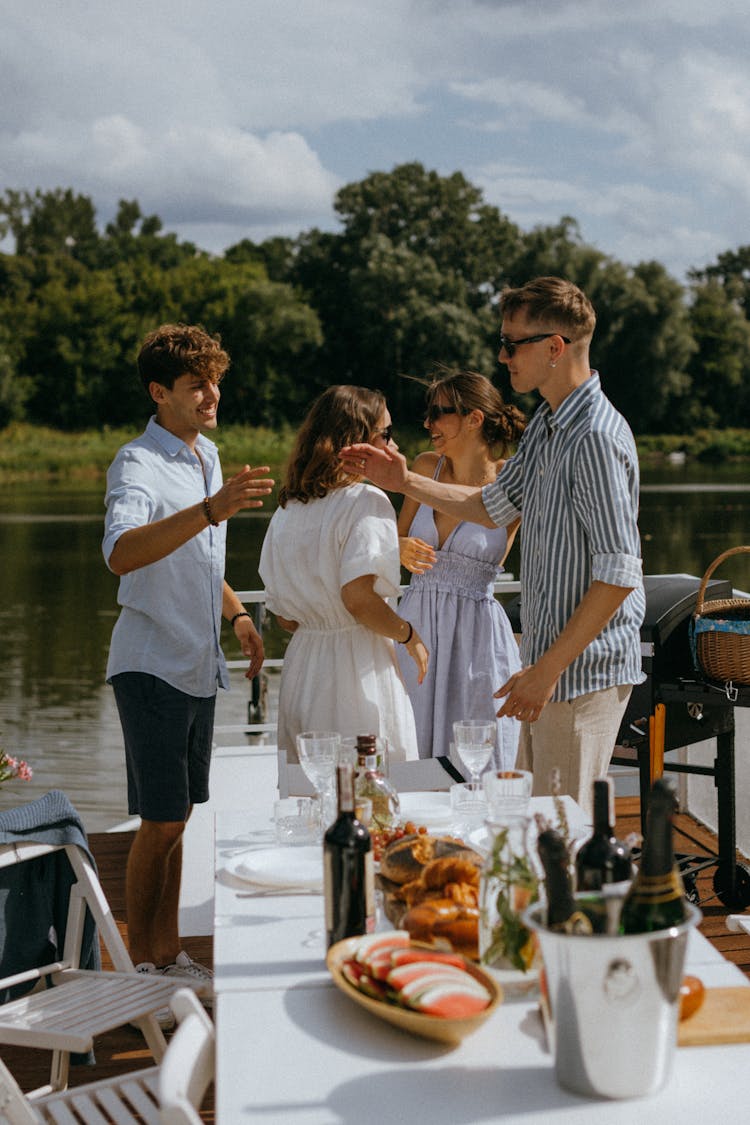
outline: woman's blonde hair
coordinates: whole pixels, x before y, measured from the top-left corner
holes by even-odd
[[[339,451],[346,445],[366,441],[373,436],[386,407],[386,400],[381,392],[354,385],[334,385],[321,394],[312,405],[297,436],[279,495],[279,503],[282,508],[292,499],[305,503],[312,499],[324,497],[329,492],[352,483],[360,478],[344,471],[339,460]]]

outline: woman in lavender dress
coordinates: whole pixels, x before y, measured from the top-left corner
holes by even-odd
[[[399,653],[401,671],[414,709],[420,757],[448,755],[454,721],[465,718],[495,718],[499,705],[492,695],[521,666],[517,646],[507,615],[493,595],[493,587],[519,525],[489,528],[459,521],[405,498],[398,520],[401,562],[413,575],[398,611],[420,633],[431,655],[425,681],[419,685],[410,662]],[[411,469],[442,482],[480,486],[495,479],[510,444],[518,440],[525,424],[521,412],[505,403],[492,382],[477,373],[460,371],[439,377],[428,386],[425,424],[435,450],[418,455]],[[513,718],[497,720],[496,769],[511,769],[515,762],[520,724]]]

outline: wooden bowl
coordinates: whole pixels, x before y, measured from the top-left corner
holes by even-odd
[[[353,956],[360,939],[355,937],[338,942],[329,949],[327,956],[327,964],[334,983],[339,989],[362,1007],[381,1019],[403,1030],[422,1037],[450,1044],[457,1044],[466,1036],[477,1030],[489,1017],[502,1000],[502,989],[485,971],[470,961],[465,961],[467,971],[485,986],[491,998],[488,1006],[480,1012],[464,1018],[448,1019],[425,1014],[367,996],[347,980],[342,971],[342,964]],[[411,943],[414,948],[431,948],[418,943]]]

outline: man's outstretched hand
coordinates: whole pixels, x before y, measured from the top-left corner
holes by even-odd
[[[408,470],[406,459],[399,453],[393,450],[377,448],[365,443],[358,443],[343,448],[338,455],[345,470],[354,475],[365,476],[379,487],[387,491],[396,492],[402,491],[407,478]]]
[[[224,483],[221,489],[210,498],[211,509],[216,519],[220,521],[229,518],[242,509],[263,507],[263,500],[255,497],[264,497],[271,493],[274,483],[273,479],[261,476],[270,472],[268,465],[254,468],[245,465],[243,469]]]

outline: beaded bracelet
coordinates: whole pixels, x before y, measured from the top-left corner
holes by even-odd
[[[233,627],[236,620],[243,617],[251,617],[250,613],[246,611],[241,611],[234,615],[230,620],[230,625]]]
[[[406,622],[408,624],[409,630],[406,638],[402,641],[397,642],[406,645],[411,641],[413,634],[413,627],[410,622]]]
[[[211,526],[218,527],[219,523],[215,519],[214,520],[209,497],[205,497],[202,502],[205,516],[206,516],[208,522]]]

